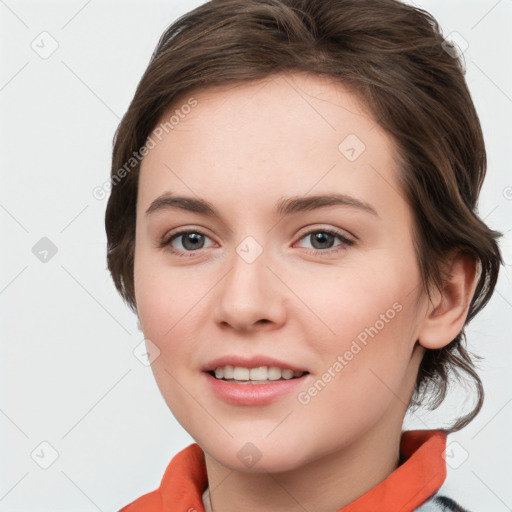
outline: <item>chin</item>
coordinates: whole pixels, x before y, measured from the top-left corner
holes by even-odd
[[[276,473],[290,471],[300,467],[307,462],[307,451],[303,443],[297,443],[288,437],[289,444],[280,439],[268,440],[256,438],[250,435],[243,440],[239,437],[227,440],[222,443],[217,440],[208,439],[205,443],[198,442],[202,449],[219,463],[231,470],[244,473]],[[298,454],[298,446],[302,448]]]

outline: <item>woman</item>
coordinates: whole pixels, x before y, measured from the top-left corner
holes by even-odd
[[[397,511],[462,510],[451,498],[436,494],[444,480],[446,434],[466,426],[482,408],[483,388],[464,345],[464,326],[485,306],[493,292],[501,261],[495,233],[476,214],[477,197],[485,175],[486,157],[481,128],[458,59],[429,13],[391,0],[212,0],[180,18],[163,34],[113,142],[112,191],[107,208],[108,265],[119,292],[138,315],[155,377],[169,409],[196,442],[172,458],[159,488],[123,508],[123,512],[178,510]],[[429,400],[434,407],[444,399],[450,371],[470,376],[476,386],[476,406],[447,430],[401,431],[406,409]]]

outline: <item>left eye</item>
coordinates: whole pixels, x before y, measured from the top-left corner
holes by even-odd
[[[342,242],[337,246],[352,245],[354,242],[340,233],[332,230],[323,229],[319,230],[311,231],[302,236],[301,240],[310,238],[309,239],[313,247],[314,251],[318,251],[325,252],[333,248],[332,244],[337,237]]]

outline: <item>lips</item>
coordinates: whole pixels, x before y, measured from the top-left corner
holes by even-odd
[[[232,354],[219,357],[207,363],[202,369],[204,381],[208,389],[218,398],[227,403],[239,406],[261,406],[269,404],[296,391],[310,377],[309,372],[301,365],[263,355],[241,356]],[[282,378],[275,380],[241,380],[217,378],[215,374],[215,369],[227,370],[228,366],[235,371],[240,367],[246,370],[260,369],[257,373],[261,372],[261,367],[274,368],[287,371],[282,373],[289,375],[289,370],[302,375],[288,379]]]
[[[289,399],[298,393],[301,388],[310,378],[310,374],[305,374],[300,377],[286,380],[282,379],[278,380],[262,382],[254,381],[227,381],[222,379],[218,379],[209,372],[204,371],[201,376],[206,387],[214,396],[226,403],[238,406],[265,406],[281,399]]]

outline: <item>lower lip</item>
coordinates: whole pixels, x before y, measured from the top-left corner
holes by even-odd
[[[229,403],[237,405],[266,405],[283,396],[292,392],[302,385],[309,373],[297,378],[285,380],[271,381],[267,384],[240,384],[217,379],[207,372],[204,372],[208,384],[213,392],[221,399]]]

